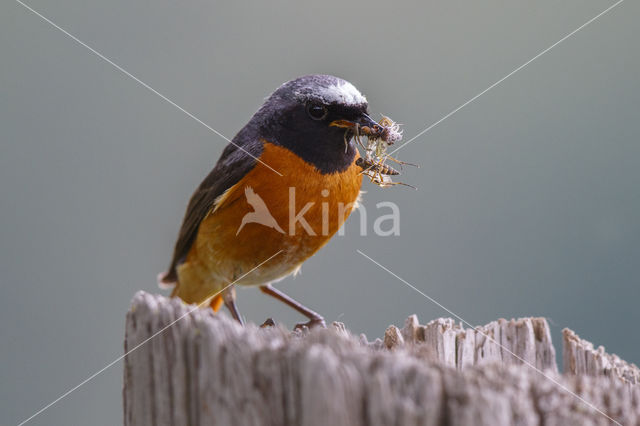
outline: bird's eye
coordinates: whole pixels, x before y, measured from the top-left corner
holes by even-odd
[[[320,120],[325,119],[328,113],[328,109],[325,106],[317,104],[312,103],[308,103],[306,107],[307,113],[312,119],[316,120]]]

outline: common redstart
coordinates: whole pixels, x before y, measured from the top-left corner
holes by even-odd
[[[374,127],[377,123],[369,117],[367,100],[351,83],[331,75],[307,75],[285,83],[274,92],[226,147],[214,168],[199,186],[189,201],[168,271],[160,276],[161,283],[175,285],[172,294],[188,303],[202,304],[208,300],[215,311],[224,303],[234,318],[242,323],[235,301],[234,285],[258,286],[263,292],[289,305],[308,318],[307,326],[324,325],[323,317],[270,285],[299,270],[302,263],[319,250],[337,232],[354,208],[360,193],[363,169],[356,164],[359,154],[352,137],[355,131],[362,126]]]

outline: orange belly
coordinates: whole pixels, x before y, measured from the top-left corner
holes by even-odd
[[[183,264],[178,267],[179,286],[176,293],[187,302],[198,304],[233,281],[240,285],[262,285],[282,278],[298,269],[303,262],[323,246],[337,232],[353,209],[358,198],[362,180],[359,167],[354,163],[343,173],[323,174],[287,149],[266,142],[260,159],[283,175],[279,176],[259,162],[245,177],[219,197],[214,208],[201,224],[196,239]],[[257,268],[260,264],[275,255],[272,259]],[[294,220],[299,213],[302,220]]]

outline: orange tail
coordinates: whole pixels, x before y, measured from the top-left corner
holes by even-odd
[[[214,312],[218,312],[221,307],[223,303],[223,298],[222,294],[217,294],[217,295],[213,297],[210,303],[210,305]]]
[[[222,293],[220,293],[216,295],[211,299],[210,306],[214,312],[218,312],[220,309],[223,303],[223,298]],[[179,286],[180,288],[180,283],[176,282],[170,297],[180,297],[178,294]],[[187,303],[189,303],[188,300]]]

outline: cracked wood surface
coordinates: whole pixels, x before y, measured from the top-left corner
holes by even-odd
[[[410,316],[401,329],[390,325],[382,338],[369,342],[365,336],[353,337],[341,323],[307,333],[292,333],[281,328],[260,329],[252,325],[242,327],[224,315],[214,315],[210,309],[194,309],[177,301],[140,292],[134,297],[126,324],[125,351],[132,351],[125,358],[123,399],[125,425],[333,425],[606,425],[611,424],[640,425],[640,389],[638,368],[581,339],[569,330],[564,330],[563,359],[569,371],[563,375],[558,374],[548,324],[543,318],[502,319],[474,329],[464,328],[449,319],[438,319],[421,326],[416,316]],[[174,325],[158,332],[182,316]]]

